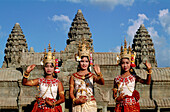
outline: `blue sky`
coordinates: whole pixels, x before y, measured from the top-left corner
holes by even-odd
[[[78,9],[82,10],[83,14],[89,25],[92,36],[94,47],[95,52],[119,52],[119,48],[125,37],[127,38],[128,42],[132,42],[135,33],[141,24],[144,24],[150,35],[153,40],[156,53],[156,57],[159,67],[170,67],[170,37],[170,0],[0,0],[0,61],[0,65],[2,65],[4,54],[5,45],[15,23],[19,23],[22,29],[28,44],[28,48],[33,47],[36,52],[43,52],[45,47],[48,47],[49,40],[54,48],[59,52],[66,47],[66,41],[68,38],[68,32],[72,22]]]

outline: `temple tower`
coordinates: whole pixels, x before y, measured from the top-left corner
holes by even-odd
[[[74,18],[70,28],[70,30],[68,34],[69,39],[67,41],[67,45],[68,45],[73,41],[80,41],[82,37],[86,39],[88,41],[92,43],[92,38],[91,40],[92,33],[91,35],[90,28],[89,29],[88,24],[82,13],[83,12],[79,9],[77,12],[78,13],[74,16],[76,17]]]
[[[150,36],[148,33],[148,32],[145,27],[144,24],[141,24],[139,28],[134,37],[132,47],[134,52],[135,50],[136,54],[136,59],[135,61],[137,68],[143,68],[145,67],[143,63],[147,60],[147,62],[151,63],[152,67],[157,67],[157,63],[155,57],[155,52],[154,45]]]
[[[4,67],[8,68],[15,67],[15,68],[19,66],[20,62],[21,54],[23,52],[28,52],[28,49],[25,37],[25,35],[24,35],[19,23],[16,23],[13,28],[11,32],[11,34],[9,34],[9,38],[7,40],[6,47],[4,51],[5,53],[4,61],[2,66],[4,69]]]

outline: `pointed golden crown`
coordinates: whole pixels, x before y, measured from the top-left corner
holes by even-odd
[[[47,53],[45,48],[44,51],[45,49],[44,53],[43,64],[44,65],[47,63],[53,63],[54,67],[55,65],[55,48],[53,54],[51,51],[51,47],[49,42],[48,48],[48,52]]]
[[[82,38],[82,41],[79,42],[79,45],[78,48],[79,46],[78,51],[78,55],[81,59],[81,56],[88,56],[90,60],[90,52],[91,46],[90,48],[89,42],[88,44],[85,38]]]
[[[129,58],[127,59],[131,60],[132,50],[129,44],[128,50],[127,48],[127,43],[125,38],[124,43],[124,48],[123,48],[122,44],[121,47],[120,51],[121,49],[120,56],[121,60],[123,58]]]

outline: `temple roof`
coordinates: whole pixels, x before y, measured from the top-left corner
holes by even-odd
[[[153,68],[152,71],[152,80],[155,81],[170,81],[170,74],[169,76],[170,72],[170,67],[166,67],[168,68]],[[142,78],[145,78],[146,80],[147,74],[146,76],[147,72],[147,71],[143,69],[139,69],[135,70],[137,74],[138,75]]]
[[[24,65],[31,65],[32,64],[41,65],[41,58],[45,57],[44,56],[44,53],[40,52],[42,53],[30,52],[24,52],[26,53],[22,53],[21,60],[22,63],[20,64],[21,66]],[[56,52],[55,54],[56,58],[60,59],[60,53],[58,52],[59,53]]]
[[[22,79],[22,75],[21,72],[15,69],[8,68],[4,69],[6,68],[2,69],[1,67],[0,72],[0,78],[1,76],[0,81],[18,81],[18,79]]]

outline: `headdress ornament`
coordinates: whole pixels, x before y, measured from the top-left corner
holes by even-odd
[[[41,58],[41,64],[44,65],[47,63],[53,63],[53,64],[56,68],[55,69],[55,73],[59,73],[60,72],[58,66],[58,59],[55,58],[55,48],[53,53],[52,53],[50,44],[49,42],[48,48],[48,52],[46,52],[46,47],[44,50],[44,56],[45,57]]]
[[[82,37],[82,41],[79,42],[78,49],[78,53],[76,55],[76,61],[80,61],[82,56],[87,56],[90,60],[91,51],[90,50],[91,48],[89,44],[84,37],[83,39]]]
[[[136,54],[133,50],[132,52],[132,47],[131,49],[130,44],[128,48],[127,47],[127,42],[125,38],[124,43],[124,48],[121,44],[120,55],[117,55],[117,59],[116,57],[117,61],[117,63],[119,63],[121,59],[126,58],[128,58],[131,62],[131,67],[136,67],[135,62],[135,58]]]
[[[81,57],[83,56],[87,56],[90,61],[90,65],[93,65],[92,58],[92,53],[90,43],[89,44],[85,38],[82,38],[82,41],[79,42],[78,49],[78,53],[75,55],[76,61],[81,61]]]

